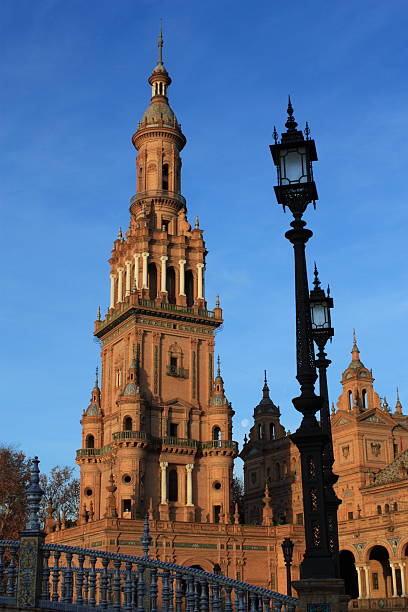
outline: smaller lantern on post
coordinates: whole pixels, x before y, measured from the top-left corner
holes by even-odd
[[[333,307],[333,299],[330,295],[330,290],[328,287],[327,294],[320,286],[320,280],[319,280],[317,267],[315,262],[314,271],[314,289],[310,292],[310,296],[309,300],[310,304],[311,315],[312,337],[321,351],[327,342],[327,340],[332,338],[334,334],[334,330],[331,325],[331,314],[330,312]]]
[[[286,568],[287,586],[287,595],[290,596],[292,595],[291,572],[291,568],[293,556],[294,543],[291,539],[287,537],[283,541],[281,545],[283,553]]]

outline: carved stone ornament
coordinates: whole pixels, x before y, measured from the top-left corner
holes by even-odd
[[[377,442],[372,442],[371,445],[372,454],[377,457],[380,455],[381,449],[381,444]]]
[[[344,458],[346,459],[348,458],[350,449],[349,450],[349,445],[346,445],[342,447],[342,453]]]

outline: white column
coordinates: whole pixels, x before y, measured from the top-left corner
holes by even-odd
[[[357,575],[358,581],[358,589],[359,593],[358,595],[358,599],[361,599],[362,597],[362,585],[361,574],[361,570],[364,569],[360,566],[356,566]]]
[[[134,270],[135,288],[138,289],[139,289],[139,264],[140,254],[138,253],[136,254],[134,254]]]
[[[118,302],[122,302],[123,300],[123,273],[124,269],[121,267],[119,267],[118,270]]]
[[[179,295],[184,296],[185,296],[185,268],[186,260],[182,259],[183,260],[179,260],[179,275],[180,279],[179,286]]]
[[[115,281],[116,275],[114,274],[110,274],[110,308],[114,308],[115,300]]]
[[[197,299],[204,299],[203,292],[203,272],[204,264],[202,263],[197,263]]]
[[[192,498],[192,473],[194,466],[194,464],[188,464],[184,467],[186,467],[187,477],[187,487],[186,494],[187,500],[186,504],[187,506],[191,506],[193,505]]]
[[[168,462],[160,462],[161,476],[161,504],[167,504],[167,472]]]
[[[126,268],[126,272],[125,291],[125,296],[129,296],[130,295],[131,285],[131,261],[126,261],[125,264]]]
[[[162,256],[160,257],[161,263],[161,292],[167,292],[166,285],[166,263],[168,259],[168,256]]]
[[[404,567],[405,569],[405,563],[401,562],[399,562],[399,564],[401,575],[401,588],[402,592],[401,593],[401,597],[406,597],[405,580],[405,572]]]
[[[397,597],[397,592],[396,577],[395,564],[391,562],[390,563],[391,570],[392,576],[392,597]]]
[[[148,252],[143,252],[142,255],[143,260],[142,275],[142,288],[147,290],[148,286],[147,263],[147,261],[149,254]]]
[[[368,599],[370,598],[370,592],[369,573],[369,567],[367,566],[363,566],[363,567],[365,571],[365,577],[366,591],[365,598]]]

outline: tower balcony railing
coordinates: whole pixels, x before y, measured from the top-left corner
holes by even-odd
[[[186,206],[186,201],[184,197],[180,193],[168,190],[160,189],[162,190],[147,190],[139,192],[132,196],[130,200],[130,205],[135,204],[141,200],[152,199],[161,197],[166,198],[170,198],[175,200],[183,206]]]
[[[154,300],[144,299],[139,298],[138,302],[140,306],[144,306],[144,307],[183,313],[198,316],[196,315],[203,316],[209,318],[214,318],[214,312],[202,308],[196,309],[192,307],[182,306],[176,304],[172,304],[164,302],[158,302]]]
[[[196,449],[199,445],[199,442],[195,440],[186,438],[181,438],[171,436],[167,437],[161,438],[162,444],[174,446],[191,447],[195,447]]]
[[[210,441],[202,442],[199,446],[203,449],[210,449],[214,448],[225,449],[231,449],[238,453],[238,442],[231,440],[212,440]]]
[[[167,367],[167,374],[174,377],[181,378],[188,378],[188,370],[182,366],[178,366],[171,364],[170,363]]]
[[[111,451],[113,445],[109,444],[99,448],[87,448],[77,449],[76,454],[77,458],[84,457],[89,457],[102,455],[107,453]]]
[[[151,438],[148,433],[145,432],[129,430],[124,430],[126,431],[115,432],[113,435],[113,440],[128,439],[133,439],[146,440]]]

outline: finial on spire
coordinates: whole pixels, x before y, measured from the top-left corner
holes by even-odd
[[[215,304],[216,308],[220,308],[220,303],[219,296],[217,293],[216,297],[216,301]]]
[[[163,52],[162,54],[163,46],[163,33],[162,20],[161,18],[160,32],[158,40],[158,64],[162,65],[163,63]]]
[[[123,228],[119,227],[118,234],[118,238],[121,242],[123,240],[122,229]]]
[[[316,291],[317,290],[320,288],[320,284],[318,269],[315,261],[314,264],[314,279],[313,283]]]
[[[306,124],[304,132],[306,137],[306,140],[310,140],[310,129],[307,121],[306,120]]]
[[[98,306],[97,315],[97,320],[100,321],[101,321],[101,311],[100,306]]]
[[[275,125],[273,131],[273,135],[274,143],[277,144],[278,142],[278,133],[276,129],[276,127]]]
[[[220,377],[221,375],[221,366],[220,357],[218,354],[217,361],[217,376]]]
[[[98,387],[98,377],[99,369],[97,365],[95,375],[95,387]]]
[[[294,112],[293,107],[291,101],[290,94],[288,97],[288,105],[287,110],[288,118],[285,124],[287,131],[295,131],[298,125],[293,115]]]
[[[40,471],[38,467],[39,461],[37,456],[31,461],[30,478],[30,483],[27,492],[28,517],[25,529],[26,531],[39,532],[40,530],[40,522],[38,513],[40,508],[40,503],[44,493],[39,484]]]
[[[264,383],[266,386],[267,382],[267,372],[265,368],[264,373]]]
[[[199,218],[197,215],[195,218],[195,229],[199,229]]]
[[[334,415],[336,411],[335,408],[334,402],[332,402],[331,407],[331,414]]]

